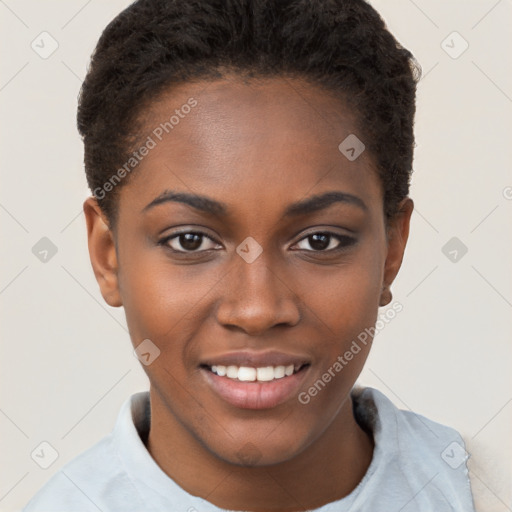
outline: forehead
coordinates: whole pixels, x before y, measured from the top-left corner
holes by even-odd
[[[338,147],[349,136],[360,135],[355,114],[338,98],[318,87],[296,79],[284,78],[261,79],[246,82],[237,77],[214,81],[180,85],[167,91],[144,114],[144,129],[141,135],[142,146],[146,141],[151,148],[140,161],[132,178],[121,194],[121,201],[142,207],[168,188],[220,197],[227,203],[255,201],[262,205],[264,201],[283,203],[288,196],[291,202],[311,191],[316,192],[335,187],[352,193],[380,195],[380,188],[371,156],[365,151],[352,162]]]

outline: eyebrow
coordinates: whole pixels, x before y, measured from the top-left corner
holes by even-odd
[[[316,195],[291,204],[286,209],[284,213],[284,217],[293,217],[315,212],[325,209],[336,203],[343,203],[355,205],[364,211],[368,211],[368,207],[362,199],[357,196],[347,193],[339,191],[331,191],[323,194]],[[228,208],[226,204],[201,195],[166,190],[142,209],[141,213],[145,212],[158,205],[170,202],[182,203],[208,214],[225,217],[228,213]]]
[[[339,191],[332,191],[322,194],[316,195],[289,205],[285,211],[284,216],[297,216],[322,210],[336,203],[345,203],[354,205],[366,212],[368,208],[364,201],[357,196],[347,193]]]
[[[141,213],[149,210],[158,205],[170,202],[176,202],[186,204],[200,211],[218,216],[226,216],[228,208],[225,204],[201,195],[166,190],[142,209]]]

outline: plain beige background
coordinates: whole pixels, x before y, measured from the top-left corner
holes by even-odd
[[[512,4],[509,0],[448,1],[376,0],[372,1],[400,42],[414,53],[425,73],[418,87],[416,130],[417,145],[411,194],[416,205],[406,259],[392,292],[404,309],[379,334],[360,382],[383,390],[400,408],[409,409],[458,429],[466,440],[478,510],[492,512],[512,510],[511,476],[512,442],[511,312],[512,308],[512,177],[511,173],[512,77],[510,63]],[[0,63],[1,168],[0,215],[3,260],[0,267],[1,355],[0,433],[1,437],[0,511],[18,510],[63,465],[111,431],[122,402],[134,392],[148,388],[148,381],[132,351],[122,309],[108,308],[101,296],[88,259],[82,203],[88,193],[82,164],[83,148],[75,127],[76,99],[92,49],[105,25],[128,4],[128,0],[45,0],[0,0],[2,59]],[[45,470],[30,455],[48,442],[59,455]],[[43,263],[32,251],[44,236],[50,240],[58,252]],[[45,36],[47,50],[58,43],[55,53],[43,59],[30,45]]]

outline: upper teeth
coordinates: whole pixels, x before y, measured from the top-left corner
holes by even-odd
[[[225,376],[232,379],[237,379],[241,381],[269,381],[282,378],[286,376],[291,376],[294,372],[294,365],[293,364],[286,366],[270,366],[257,368],[231,365],[229,366],[215,365],[211,367],[212,372],[213,372],[220,376]]]

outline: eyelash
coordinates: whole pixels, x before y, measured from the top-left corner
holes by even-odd
[[[299,240],[293,245],[295,245],[305,240],[314,235],[325,235],[338,240],[339,244],[337,248],[325,250],[309,250],[301,249],[306,252],[313,253],[330,253],[341,252],[347,249],[358,241],[350,236],[322,230],[309,233]],[[218,243],[212,237],[201,231],[185,231],[180,233],[176,233],[159,241],[158,244],[167,248],[174,253],[189,254],[198,254],[210,250],[217,250],[215,249],[208,249],[200,251],[194,250],[193,251],[187,250],[176,250],[169,246],[168,242],[181,236],[189,234],[196,235],[206,238],[215,243]],[[203,240],[201,240],[202,245]]]

